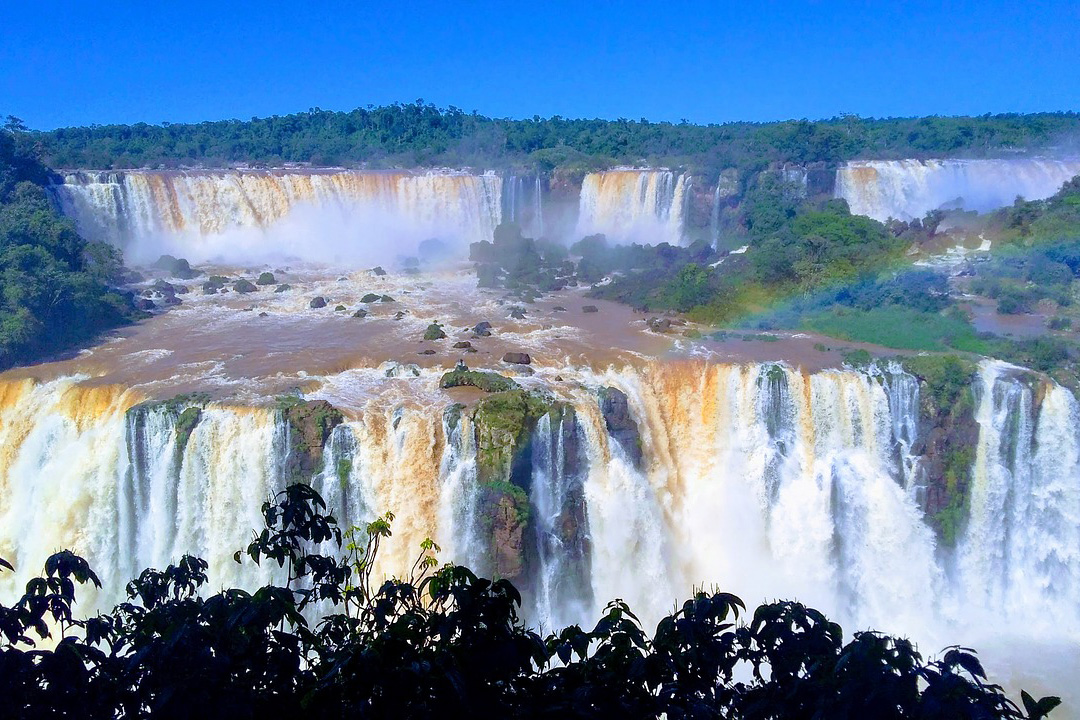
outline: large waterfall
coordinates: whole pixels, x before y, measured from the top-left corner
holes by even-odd
[[[529,617],[545,626],[590,620],[608,599],[622,596],[650,622],[670,609],[674,600],[702,583],[735,591],[751,602],[790,596],[820,606],[851,629],[870,627],[914,636],[932,650],[949,640],[986,639],[1006,628],[1029,643],[1049,636],[1080,640],[1080,407],[1070,391],[999,362],[985,361],[974,387],[979,440],[972,467],[969,517],[953,547],[939,542],[921,507],[921,459],[911,453],[920,432],[918,382],[896,367],[871,371],[829,370],[809,374],[780,365],[733,365],[680,361],[598,371],[559,369],[566,381],[546,388],[565,401],[565,410],[543,416],[532,431],[524,568],[517,579],[527,590]],[[39,569],[48,553],[66,547],[86,555],[105,583],[106,601],[117,601],[124,580],[144,566],[160,567],[186,551],[208,558],[213,585],[251,586],[268,578],[230,557],[260,524],[259,506],[282,483],[289,460],[290,429],[279,409],[207,403],[194,426],[179,419],[183,405],[148,403],[131,391],[73,376],[46,382],[7,380],[0,392],[0,555],[15,563],[17,576],[0,579],[4,598]],[[415,392],[374,398],[346,411],[346,420],[329,434],[313,481],[347,524],[361,523],[389,509],[398,515],[381,561],[383,573],[405,572],[426,535],[442,544],[448,557],[483,568],[491,529],[485,529],[472,419],[435,387],[437,375],[426,373],[394,382]],[[610,427],[598,397],[617,390],[638,433],[638,445]]]
[[[883,221],[891,217],[904,220],[923,217],[929,211],[942,208],[959,208],[984,212],[1011,204],[1017,196],[1030,200],[1043,199],[1057,192],[1064,183],[1080,173],[1080,160],[1025,159],[1011,159],[863,161],[846,163],[837,170],[836,196],[847,200],[852,213],[864,215]]]
[[[602,233],[616,240],[655,244],[666,242],[677,245],[682,242],[688,176],[664,170],[622,170],[586,174],[584,178],[579,201],[579,214],[576,235],[581,236]]]
[[[52,191],[63,211],[74,219],[83,236],[116,244],[136,260],[154,259],[166,250],[194,260],[223,257],[249,259],[274,252],[310,260],[378,259],[378,250],[410,251],[422,240],[434,236],[460,245],[490,238],[502,215],[502,179],[494,175],[476,175],[454,172],[395,172],[230,170],[226,171],[161,171],[80,172],[67,175]]]

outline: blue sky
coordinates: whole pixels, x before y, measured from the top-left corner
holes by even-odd
[[[0,12],[0,115],[16,114],[34,128],[114,122],[179,122],[285,114],[314,107],[337,109],[418,99],[495,116],[567,116],[706,122],[827,117],[846,112],[869,116],[945,115],[1080,109],[1080,2],[730,2],[466,2],[242,2],[191,0],[179,3],[8,0]]]

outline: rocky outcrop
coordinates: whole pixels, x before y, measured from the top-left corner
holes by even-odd
[[[256,285],[275,285],[277,282],[273,273],[269,272],[264,272],[259,275],[256,281]]]
[[[618,444],[635,467],[641,468],[643,464],[642,442],[639,429],[630,412],[627,395],[616,388],[608,387],[601,387],[598,399],[601,412],[604,418],[609,437]]]
[[[504,392],[519,389],[518,383],[495,372],[481,371],[473,371],[462,365],[452,371],[445,373],[440,380],[440,387],[444,389],[466,386],[474,387],[489,393]]]
[[[509,364],[527,365],[531,365],[531,358],[529,354],[521,352],[507,352],[502,356],[502,361]]]
[[[335,427],[344,421],[342,413],[325,400],[306,401],[297,397],[289,396],[279,399],[278,409],[284,422],[287,426],[288,448],[283,470],[286,479],[293,481],[306,481],[322,468],[324,445]]]
[[[309,302],[309,307],[312,309],[318,309],[326,307],[327,303],[326,299],[322,296],[317,296]]]

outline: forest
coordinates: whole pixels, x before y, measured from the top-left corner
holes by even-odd
[[[132,305],[131,297],[113,289],[123,268],[119,251],[105,243],[89,243],[78,235],[72,222],[57,211],[49,199],[45,188],[51,173],[40,160],[38,143],[26,132],[16,132],[10,127],[0,130],[0,369],[76,347],[106,330],[128,323],[141,315]]]
[[[288,485],[261,507],[265,525],[234,560],[277,567],[276,581],[251,592],[239,589],[209,590],[206,561],[187,555],[163,570],[147,568],[127,585],[127,600],[104,614],[86,618],[76,615],[77,585],[101,586],[87,561],[68,551],[55,553],[13,606],[0,605],[0,718],[225,718],[300,717],[427,718],[729,718],[738,719],[857,718],[949,720],[1045,718],[1061,701],[1054,696],[1037,699],[1022,691],[1019,707],[987,676],[974,650],[949,646],[933,659],[924,658],[911,641],[862,630],[845,642],[842,628],[814,609],[792,601],[770,602],[749,613],[739,597],[715,590],[699,590],[648,633],[626,603],[613,599],[592,630],[573,625],[541,636],[518,617],[521,595],[508,580],[479,578],[466,567],[439,563],[436,544],[425,539],[409,575],[378,583],[373,572],[380,544],[392,534],[392,513],[363,527],[341,528],[316,491],[306,484]],[[0,573],[14,568],[0,558]]]
[[[1073,112],[986,115],[977,117],[867,118],[850,115],[817,121],[799,120],[765,123],[740,122],[706,125],[632,120],[570,119],[561,117],[518,119],[493,118],[451,107],[444,109],[419,101],[340,112],[318,109],[282,116],[183,124],[94,125],[31,133],[42,148],[43,158],[51,167],[93,169],[253,166],[277,166],[292,163],[320,166],[415,167],[466,167],[546,172],[557,168],[580,171],[625,164],[679,167],[702,175],[712,182],[724,168],[736,168],[748,175],[773,163],[836,163],[855,158],[888,159],[937,156],[983,156],[1074,146],[1080,127],[1080,114]]]

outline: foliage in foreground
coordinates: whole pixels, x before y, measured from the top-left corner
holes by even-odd
[[[75,583],[101,585],[86,561],[66,551],[53,555],[16,605],[0,608],[0,718],[277,717],[470,717],[693,718],[1042,718],[1058,704],[1057,698],[1033,699],[1024,693],[1022,711],[988,680],[973,650],[949,647],[938,660],[925,661],[909,641],[863,631],[844,645],[841,628],[817,611],[792,601],[764,605],[740,622],[744,604],[732,594],[699,592],[659,624],[651,639],[626,604],[616,599],[590,632],[573,625],[543,639],[517,617],[521,598],[509,581],[481,579],[460,565],[438,567],[427,540],[409,578],[372,585],[371,573],[381,540],[390,535],[391,514],[366,526],[343,533],[311,486],[297,483],[262,506],[266,526],[235,559],[276,564],[285,584],[265,586],[253,593],[232,589],[205,596],[207,562],[187,555],[163,571],[147,569],[127,586],[129,601],[100,616],[83,620],[74,617]],[[57,641],[53,649],[39,649],[32,637]]]

